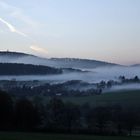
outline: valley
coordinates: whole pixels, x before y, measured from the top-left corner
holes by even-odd
[[[13,52],[0,52],[0,94],[1,104],[3,107],[7,107],[8,113],[14,115],[11,119],[9,114],[6,118],[2,118],[1,124],[4,126],[0,127],[3,131],[3,128],[12,130],[20,131],[54,132],[73,134],[75,131],[79,134],[112,135],[135,135],[134,129],[135,130],[139,131],[139,125],[138,123],[139,119],[134,119],[139,116],[140,96],[140,67],[135,65],[131,66],[124,66],[100,61],[65,58],[53,58],[49,59],[21,53]],[[0,109],[3,114],[7,115],[4,111]],[[114,112],[119,116],[114,116]],[[133,117],[129,119],[129,115]],[[132,122],[132,126],[126,124],[130,124]],[[121,128],[116,126],[121,125]],[[9,120],[7,124],[7,117]],[[94,123],[95,119],[97,123]]]

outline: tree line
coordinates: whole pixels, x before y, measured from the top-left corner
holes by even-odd
[[[58,98],[53,98],[49,100],[45,105],[38,99],[34,100],[30,100],[25,98],[13,98],[8,94],[0,90],[0,130],[7,131],[5,130],[12,131],[24,131],[28,132],[32,131],[43,132],[66,133],[77,133],[86,134],[109,135],[132,135],[133,130],[140,126],[140,110],[135,108],[130,108],[126,107],[124,108],[119,105],[107,106],[91,106],[87,103],[79,106],[70,102],[65,102]]]
[[[8,63],[0,63],[0,75],[38,75],[53,74],[61,74],[62,72],[62,70],[60,69],[53,68],[51,67],[38,65],[26,64],[9,63]]]

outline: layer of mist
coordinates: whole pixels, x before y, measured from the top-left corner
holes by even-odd
[[[128,91],[133,90],[140,90],[140,84],[126,84],[124,85],[118,85],[114,86],[110,89],[104,91],[104,93],[113,92],[121,91],[126,90],[126,91],[130,90]]]
[[[87,72],[73,72],[67,73],[56,75],[45,75],[39,76],[35,75],[25,76],[0,76],[0,80],[8,80],[15,79],[21,81],[35,80],[39,80],[43,81],[43,80],[47,81],[56,82],[63,82],[73,80],[81,80],[85,82],[93,83],[97,83],[101,81],[106,81],[113,80],[117,81],[119,76],[124,76],[128,78],[131,78],[137,75],[139,78],[140,76],[140,67],[101,67],[103,68],[90,69],[89,68]]]
[[[60,59],[56,58],[50,59],[45,59],[38,57],[30,55],[17,53],[13,52],[14,53],[8,52],[10,53],[5,52],[0,54],[0,62],[3,63],[22,63],[27,64],[42,65],[54,67],[70,68],[74,68],[82,70],[83,72],[74,71],[70,71],[68,72],[64,71],[63,74],[51,75],[32,75],[10,76],[9,75],[5,76],[0,76],[0,80],[8,80],[27,81],[31,81],[35,80],[48,82],[51,83],[61,83],[73,80],[80,80],[84,82],[91,83],[98,83],[102,81],[106,82],[110,80],[119,81],[118,77],[123,76],[127,77],[128,79],[136,76],[140,77],[140,67],[139,65],[127,67],[128,66],[122,66],[116,65],[109,63],[104,62],[78,59]],[[126,85],[124,86],[116,86],[111,89],[112,90],[131,89],[139,89],[139,85]]]
[[[101,61],[85,59],[69,58],[53,58],[47,59],[49,58],[43,58],[31,55],[18,53],[14,52],[0,52],[0,62],[3,63],[22,63],[26,64],[43,65],[52,67],[63,68],[77,68],[75,69],[84,68],[91,68],[89,69],[93,68],[105,66],[115,66],[118,64],[114,64]]]

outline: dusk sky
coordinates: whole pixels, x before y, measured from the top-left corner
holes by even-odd
[[[140,63],[140,0],[0,0],[0,50],[6,50],[22,52],[38,55],[44,57],[62,57],[87,58],[128,65],[131,64]]]

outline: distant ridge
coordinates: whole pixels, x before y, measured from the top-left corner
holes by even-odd
[[[90,59],[86,59],[72,58],[51,58],[51,60],[55,61],[61,64],[67,66],[65,67],[70,67],[68,66],[73,67],[74,67],[78,66],[82,68],[92,68],[106,66],[118,66],[118,64],[111,63],[103,61],[94,60]]]
[[[102,61],[87,59],[70,58],[53,58],[47,59],[49,58],[43,58],[33,55],[20,52],[1,51],[0,52],[0,63],[22,63],[26,64],[43,65],[52,67],[63,68],[71,68],[84,69],[88,69],[100,67],[111,66],[120,66],[120,65],[112,63],[110,63]]]
[[[0,63],[0,75],[46,75],[57,74],[61,74],[62,72],[62,70],[60,69],[53,68],[51,67],[38,65],[26,64],[19,64],[15,63],[17,64],[11,63]]]
[[[133,64],[135,65],[131,65],[131,67],[140,67],[140,64]]]
[[[18,57],[30,56],[34,56],[35,58],[35,56],[30,54],[19,52],[5,51],[0,51],[0,56],[5,56]]]

